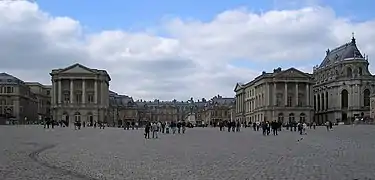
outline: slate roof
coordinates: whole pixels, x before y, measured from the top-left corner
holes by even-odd
[[[349,58],[364,58],[360,51],[359,50],[356,44],[356,39],[353,37],[351,41],[352,42],[347,43],[336,48],[332,50],[330,50],[328,49],[326,53],[327,53],[326,56],[322,62],[319,67],[322,67],[333,64],[337,62],[341,62]]]
[[[0,73],[0,84],[25,84],[25,82],[19,79],[18,78],[6,73]]]

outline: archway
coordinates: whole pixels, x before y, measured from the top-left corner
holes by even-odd
[[[77,111],[74,115],[75,119],[75,121],[80,121],[81,119],[81,114],[78,112]]]
[[[289,116],[289,123],[294,122],[295,122],[295,120],[294,113],[290,113]]]
[[[363,99],[364,105],[365,107],[369,107],[370,105],[370,90],[369,89],[365,89],[363,93],[364,94],[363,98],[365,99]]]
[[[306,114],[302,113],[300,115],[300,122],[304,123],[305,121],[305,115]]]
[[[69,115],[66,111],[65,113],[64,111],[62,119],[64,122],[65,126],[69,126]]]
[[[341,96],[341,105],[342,109],[344,109],[348,108],[348,92],[345,88],[343,91],[342,89]]]
[[[88,112],[87,115],[87,121],[89,124],[89,126],[93,126],[94,123],[93,118],[93,114],[90,112]]]
[[[284,123],[284,117],[283,113],[279,113],[278,116],[278,121]]]

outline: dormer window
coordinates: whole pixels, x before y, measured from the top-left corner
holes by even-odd
[[[363,75],[363,71],[361,67],[358,68],[358,73],[359,75]]]

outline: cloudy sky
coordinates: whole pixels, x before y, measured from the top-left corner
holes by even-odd
[[[194,0],[108,0],[104,1],[80,0],[37,0],[33,3],[25,1],[14,1],[0,0],[0,72],[6,72],[26,81],[37,81],[50,85],[49,71],[54,68],[66,67],[77,62],[92,68],[106,69],[112,77],[111,90],[136,98],[170,100],[174,98],[183,100],[191,98],[209,98],[217,94],[234,97],[233,90],[236,82],[247,82],[264,71],[271,71],[277,67],[287,68],[292,66],[308,72],[312,72],[312,66],[319,64],[324,57],[326,50],[350,41],[353,31],[361,51],[369,55],[371,70],[375,65],[375,20],[374,13],[375,1],[361,0],[330,0],[328,4],[321,0],[263,0],[259,1],[239,0],[208,1]]]

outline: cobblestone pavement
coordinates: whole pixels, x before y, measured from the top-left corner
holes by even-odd
[[[0,126],[0,176],[0,180],[23,179],[31,180],[56,179],[82,180],[89,179],[100,179],[117,180],[131,179],[140,180],[144,179],[185,180],[203,179],[207,180],[234,179],[258,179],[262,180],[273,179],[281,180],[286,179],[307,180],[311,179],[324,180],[331,180],[375,179],[375,140],[375,126],[368,126],[364,125],[355,127],[347,126],[335,127],[332,132],[328,132],[323,128],[308,131],[308,135],[301,136],[297,133],[288,131],[282,131],[279,136],[263,137],[260,132],[255,132],[248,128],[238,133],[219,132],[218,129],[206,128],[187,129],[187,133],[183,135],[159,135],[159,139],[144,140],[142,130],[125,131],[121,129],[107,128],[103,130],[88,128],[78,131],[66,128],[44,129],[38,126]]]

